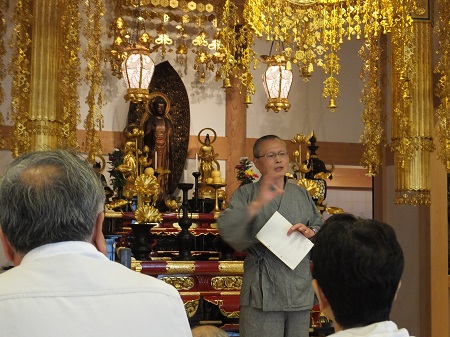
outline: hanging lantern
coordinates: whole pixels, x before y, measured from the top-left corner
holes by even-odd
[[[123,78],[125,79],[127,87],[127,94],[124,96],[125,100],[135,103],[148,101],[150,97],[148,89],[154,72],[155,66],[154,62],[150,56],[150,53],[148,49],[140,45],[135,45],[127,50],[127,57],[122,64],[122,68]]]
[[[261,57],[265,63],[267,63],[267,69],[262,77],[263,81],[263,85],[268,98],[268,102],[265,106],[268,112],[271,109],[277,113],[283,109],[287,112],[291,106],[288,100],[288,95],[291,87],[293,76],[289,61],[287,61],[284,55],[277,55],[269,56],[265,55]]]

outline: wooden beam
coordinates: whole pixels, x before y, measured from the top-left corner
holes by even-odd
[[[359,162],[363,152],[363,145],[358,143],[324,142],[317,141],[317,146],[319,146],[317,153],[319,157],[327,166],[334,165],[360,166]],[[119,131],[99,131],[98,134],[102,144],[103,154],[108,154],[115,148],[123,149],[124,143],[123,133]],[[227,160],[227,154],[229,150],[229,140],[225,137],[217,137],[217,140],[212,144],[216,153],[218,153],[217,159],[222,160]],[[189,142],[187,158],[195,158],[195,154],[199,149],[201,145],[198,140],[196,135],[189,136]],[[246,138],[246,146],[245,155],[251,159],[253,158],[252,147],[257,138]],[[81,148],[84,145],[86,132],[81,129],[77,131],[77,138]],[[5,138],[8,138],[13,129],[12,126],[8,126],[2,125],[0,130]],[[292,152],[297,149],[297,145],[291,143],[290,140],[285,140],[289,151]],[[302,153],[306,153],[306,146],[302,146]]]

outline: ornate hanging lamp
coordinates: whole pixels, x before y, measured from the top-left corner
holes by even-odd
[[[268,102],[265,106],[268,112],[271,109],[277,113],[283,109],[287,112],[291,106],[288,100],[288,97],[292,82],[293,76],[289,62],[284,55],[280,54],[271,56],[263,55],[262,58],[265,63],[267,63],[267,69],[262,77],[263,81],[263,85],[268,98]]]
[[[124,97],[126,101],[131,101],[135,103],[148,101],[150,97],[149,90],[148,90],[155,68],[155,64],[150,55],[150,51],[141,45],[137,44],[127,50],[127,56],[122,65],[122,71],[127,87],[127,92]]]
[[[149,43],[148,34],[145,29],[144,20],[141,14],[140,1],[138,7],[136,8],[135,17],[136,26],[134,34],[136,38],[134,42],[130,41],[130,47],[126,48],[125,52],[126,56],[122,64],[122,73],[127,86],[127,94],[124,95],[125,100],[135,103],[142,102],[146,102],[151,98],[148,90],[155,68],[155,64],[150,55],[150,50],[142,44],[140,44],[136,41],[143,43]],[[139,36],[140,31],[144,31],[140,37]]]

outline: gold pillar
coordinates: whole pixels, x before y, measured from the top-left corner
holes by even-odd
[[[392,118],[392,142],[399,144],[411,144],[412,151],[408,156],[398,151],[394,151],[395,177],[395,204],[430,205],[430,155],[434,149],[432,136],[433,132],[433,106],[431,38],[432,28],[430,22],[414,21],[413,28],[414,63],[412,61],[412,68],[406,76],[409,77],[403,91],[399,92],[398,83],[400,76],[398,76],[398,69],[392,68],[393,109]],[[404,105],[400,113],[395,111],[398,107]],[[391,58],[395,61],[396,54],[391,54]]]
[[[239,187],[239,183],[236,178],[236,172],[235,167],[239,162],[240,157],[246,156],[246,141],[247,115],[246,106],[243,102],[247,92],[238,93],[237,82],[240,81],[233,76],[231,78],[231,88],[226,90],[226,128],[225,133],[228,140],[228,147],[226,171],[227,183],[227,198],[229,199],[233,192]]]
[[[60,1],[56,0],[42,0],[33,2],[32,36],[31,55],[30,107],[29,120],[27,127],[30,137],[30,151],[34,151],[46,149],[53,149],[57,147],[57,142],[58,130],[61,124],[58,120],[58,112],[62,112],[58,105],[58,63],[62,61],[58,59],[58,45],[60,42],[60,30],[58,26],[59,19],[58,10]]]
[[[17,1],[13,18],[14,26],[13,35],[11,43],[12,57],[9,71],[13,79],[11,89],[12,102],[10,115],[9,119],[14,122],[14,128],[10,138],[10,146],[14,158],[22,153],[61,147],[68,148],[79,148],[76,136],[76,127],[79,122],[79,108],[78,89],[80,82],[80,61],[78,56],[80,48],[79,38],[80,22],[79,4],[81,0],[44,0],[38,1],[23,0]]]

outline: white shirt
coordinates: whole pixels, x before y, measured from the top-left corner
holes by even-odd
[[[117,337],[136,336],[175,337],[192,336],[183,303],[175,288],[153,277],[137,273],[116,262],[110,261],[91,244],[84,242],[63,242],[43,246],[35,249],[26,254],[20,265],[0,275],[0,337],[57,337],[87,337],[92,336]]]
[[[409,337],[410,335],[406,329],[399,329],[395,323],[391,321],[383,321],[366,326],[342,330],[334,334],[327,336],[330,337],[369,337]]]

